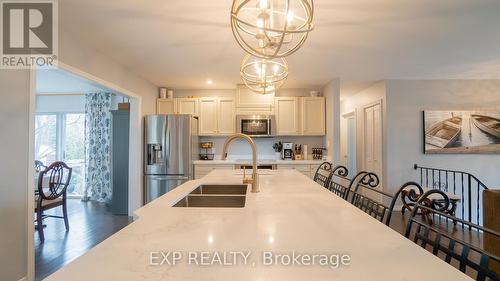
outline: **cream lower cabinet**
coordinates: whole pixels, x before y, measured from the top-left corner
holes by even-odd
[[[214,170],[232,170],[234,169],[234,165],[207,165],[199,164],[195,165],[194,166],[194,177],[195,179],[199,179],[205,176]]]
[[[217,98],[201,98],[199,101],[199,136],[205,136],[229,135],[235,133],[235,104],[233,98],[228,98],[221,97]]]
[[[324,97],[279,97],[275,99],[275,109],[277,125],[277,134],[287,136],[303,135],[312,136],[325,136],[325,101]]]
[[[284,135],[289,136],[296,135],[300,135],[299,109],[299,98],[295,97],[277,97],[275,100],[275,110],[277,126],[276,130],[278,135]]]

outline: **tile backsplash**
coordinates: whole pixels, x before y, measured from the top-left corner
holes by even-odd
[[[284,142],[292,142],[296,144],[308,145],[308,155],[311,155],[313,147],[324,147],[324,137],[316,137],[297,136],[293,137],[283,137],[261,138],[254,138],[257,147],[258,159],[273,159],[276,157],[273,148],[272,149],[273,144],[279,141]],[[228,153],[228,159],[247,159],[251,158],[251,147],[243,140],[238,140],[231,144]],[[214,142],[214,149],[215,159],[220,159],[226,137],[200,137],[200,142]]]

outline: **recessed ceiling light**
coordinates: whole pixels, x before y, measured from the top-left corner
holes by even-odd
[[[206,83],[209,85],[212,85],[213,83],[214,82],[210,79],[207,79]]]

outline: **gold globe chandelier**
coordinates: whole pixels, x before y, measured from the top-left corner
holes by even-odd
[[[269,59],[289,56],[300,48],[306,40],[309,32],[313,29],[313,0],[233,0],[231,15],[231,23],[232,31],[239,45],[248,53],[256,57]]]
[[[255,57],[250,55],[246,55],[241,64],[240,69],[240,75],[246,86],[253,92],[261,94],[269,94],[274,92],[283,85],[288,76],[288,66],[287,62],[284,58],[266,59]]]

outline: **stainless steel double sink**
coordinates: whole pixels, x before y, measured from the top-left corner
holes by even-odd
[[[244,208],[246,200],[247,185],[219,185],[207,184],[205,185],[200,185],[190,193],[172,206],[175,207],[186,207],[191,208],[195,207],[214,208]]]

